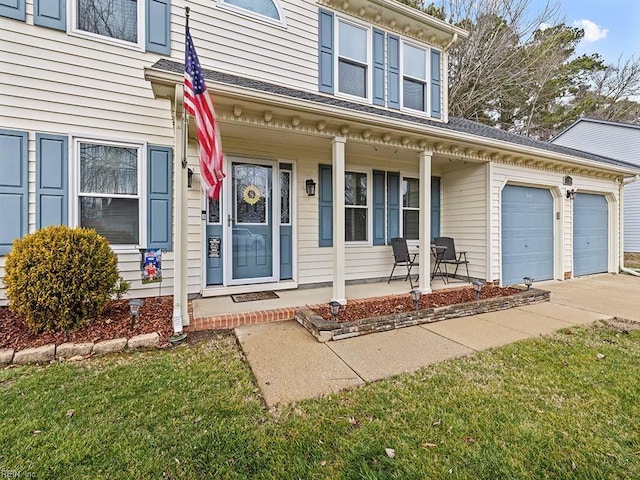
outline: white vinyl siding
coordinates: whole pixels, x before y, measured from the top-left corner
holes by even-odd
[[[487,204],[486,200],[487,194],[486,164],[469,164],[464,167],[453,171],[445,172],[441,175],[441,212],[440,235],[454,238],[456,251],[466,251],[469,262],[469,272],[472,277],[486,278],[487,266]]]
[[[33,0],[27,0],[27,23],[0,18],[0,29],[3,33],[0,43],[0,55],[12,71],[0,74],[0,91],[5,92],[2,98],[2,117],[6,120],[0,127],[29,132],[29,232],[35,231],[36,221],[35,171],[36,149],[35,132],[71,135],[97,140],[116,138],[139,144],[173,145],[173,131],[169,101],[154,99],[149,83],[144,78],[144,67],[153,64],[159,56],[132,49],[94,41],[84,36],[69,35],[65,32],[32,25]],[[163,254],[163,280],[161,284],[141,285],[139,254],[137,248],[118,252],[119,268],[123,277],[132,283],[132,291],[138,296],[169,295],[173,293],[173,250]],[[0,304],[6,304],[3,287],[0,285]],[[4,257],[0,257],[0,280],[3,275]],[[73,149],[70,142],[69,158],[72,162]]]

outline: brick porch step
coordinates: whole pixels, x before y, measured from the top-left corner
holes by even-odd
[[[295,314],[299,307],[288,307],[284,308],[247,312],[226,314],[192,319],[190,325],[184,329],[189,332],[208,330],[213,330],[230,329],[244,325],[255,324],[279,321],[292,320],[295,318]]]

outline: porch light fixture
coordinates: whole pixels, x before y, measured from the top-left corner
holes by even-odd
[[[572,177],[567,175],[563,179],[563,185],[568,186],[572,186]]]
[[[534,279],[533,277],[524,277],[524,282],[527,287],[527,290],[529,290],[533,283]]]
[[[139,313],[140,308],[143,304],[145,302],[141,299],[130,299],[128,304],[129,306],[131,318],[131,329],[132,331],[134,327],[135,321]]]
[[[316,184],[313,179],[307,179],[305,182],[306,192],[308,196],[315,196],[316,190]]]
[[[411,298],[414,304],[414,305],[416,312],[419,308],[419,304],[421,295],[421,291],[416,289],[414,289],[410,291]]]
[[[334,321],[337,321],[341,305],[338,301],[332,300],[334,301],[329,302],[330,311]]]
[[[193,178],[194,172],[192,168],[188,168],[187,171],[187,184],[188,188],[192,188],[193,182]]]
[[[484,282],[483,282],[479,280],[473,280],[472,283],[475,293],[476,299],[477,302],[480,298],[481,292],[484,285]]]

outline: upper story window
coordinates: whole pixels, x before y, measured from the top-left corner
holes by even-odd
[[[284,22],[284,16],[278,3],[274,0],[219,0],[220,4],[223,5],[229,6],[234,9],[239,9],[254,14],[259,17],[263,17],[267,19],[279,22]]]
[[[402,94],[402,106],[414,110],[423,111],[427,111],[427,80],[428,76],[427,67],[427,51],[423,48],[419,48],[403,41],[402,46],[403,53],[402,57],[403,61]]]
[[[368,98],[368,75],[369,53],[368,43],[369,31],[368,29],[340,20],[338,24],[338,91],[342,93],[364,98]]]
[[[350,19],[341,14],[321,8],[319,12],[318,49],[318,88],[320,92],[336,95],[345,95],[387,108],[404,109],[434,118],[443,118],[442,106],[443,90],[446,84],[441,79],[441,51],[415,40],[410,41],[400,35]]]
[[[144,2],[140,0],[76,0],[71,2],[72,20],[72,31],[98,37],[105,37],[119,43],[127,44],[143,48],[144,16]]]

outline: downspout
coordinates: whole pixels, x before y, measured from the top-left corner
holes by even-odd
[[[640,277],[640,273],[635,270],[624,267],[624,222],[623,224],[624,217],[623,190],[624,186],[628,185],[637,181],[640,179],[640,175],[636,175],[628,180],[621,181],[619,187],[620,209],[619,218],[620,216],[620,220],[621,239],[620,239],[622,246],[620,249],[620,271],[631,275]]]

